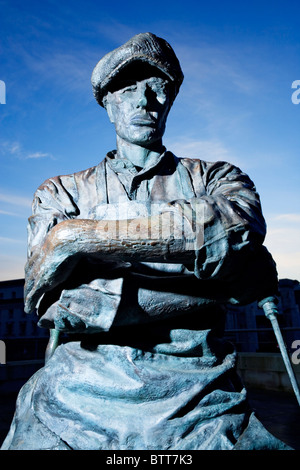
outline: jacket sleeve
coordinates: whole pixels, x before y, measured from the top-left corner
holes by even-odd
[[[63,184],[60,177],[57,177],[46,180],[37,190],[34,196],[32,207],[32,214],[28,221],[27,231],[28,235],[28,259],[32,256],[37,249],[42,245],[51,229],[61,221],[74,218],[79,212],[73,198]]]
[[[233,303],[248,303],[277,293],[277,274],[275,264],[271,256],[263,245],[266,232],[266,224],[262,212],[260,199],[253,182],[248,176],[235,166],[224,162],[209,163],[201,162],[202,195],[191,200],[194,227],[198,241],[195,252],[196,256],[194,270],[196,277],[200,280],[211,280],[221,284],[226,291],[229,300]]]

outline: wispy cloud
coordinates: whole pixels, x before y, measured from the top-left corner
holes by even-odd
[[[33,159],[48,158],[54,159],[53,155],[50,153],[39,151],[31,152],[33,151],[28,151],[24,150],[22,146],[19,142],[13,141],[4,141],[0,143],[0,152],[4,157],[7,156],[14,157],[21,160]]]
[[[29,71],[34,74],[37,80],[36,87],[56,86],[56,97],[75,92],[82,99],[93,101],[92,87],[90,79],[94,67],[100,59],[102,54],[93,52],[86,50],[79,51],[67,50],[63,51],[51,48],[47,50],[41,50],[33,54],[29,54],[28,51],[23,50],[23,59]]]
[[[2,145],[3,149],[7,150],[11,155],[19,155],[21,152],[21,147],[19,143],[17,142],[3,142]]]
[[[240,165],[240,162],[238,158],[234,157],[232,150],[228,149],[225,144],[220,141],[216,140],[194,140],[186,137],[176,141],[169,139],[165,139],[165,144],[169,150],[175,153],[178,157],[199,158],[203,160],[210,161],[229,161],[236,165]]]
[[[0,281],[4,281],[6,280],[24,278],[24,268],[26,261],[26,254],[16,256],[12,255],[8,255],[0,254]]]
[[[224,91],[238,93],[245,95],[253,95],[262,86],[255,73],[249,69],[244,53],[237,48],[234,51],[226,45],[220,45],[214,46],[204,43],[197,43],[196,46],[179,45],[176,47],[185,76],[186,92],[200,98],[207,89],[211,90],[211,99],[219,97],[222,92],[224,99]]]
[[[193,46],[186,41],[175,43],[175,49],[178,55],[185,77],[178,101],[184,109],[189,109],[190,114],[193,118],[193,127],[197,119],[201,120],[201,128],[198,123],[199,131],[215,136],[224,136],[227,140],[231,139],[240,142],[244,135],[248,136],[253,117],[257,111],[257,102],[270,93],[268,88],[270,73],[262,55],[250,53],[248,58],[245,50],[237,44],[211,44],[197,40]]]
[[[137,33],[136,26],[130,26],[123,23],[119,21],[115,18],[111,18],[111,21],[103,23],[102,22],[97,24],[97,29],[99,34],[113,42],[117,47],[121,45],[127,41]],[[144,31],[137,31],[140,32],[146,32]]]
[[[18,218],[27,220],[31,213],[32,199],[25,196],[21,196],[14,194],[11,192],[4,191],[0,189],[0,204],[1,208],[0,212],[1,222],[1,232],[3,233],[4,227],[6,231],[9,230],[13,235],[12,225],[8,219],[10,217]],[[4,241],[3,236],[0,241]],[[10,240],[15,238],[11,237]],[[8,241],[9,239],[5,240]]]
[[[24,158],[27,159],[31,159],[48,158],[53,158],[51,154],[42,152],[33,152],[35,153],[30,153],[25,156]]]
[[[24,216],[15,212],[10,211],[0,210],[0,214],[5,215],[16,217],[24,217]]]
[[[228,152],[226,148],[220,142],[216,141],[203,140],[189,141],[186,137],[186,139],[180,141],[170,142],[170,146],[172,146],[172,150],[179,156],[194,158],[199,158],[211,160],[211,159],[216,160],[224,159],[228,156]],[[169,143],[166,138],[166,143]]]
[[[5,243],[20,244],[24,245],[24,240],[15,239],[15,238],[4,237],[0,237],[0,243]]]
[[[5,203],[19,207],[25,207],[30,208],[32,203],[32,200],[26,197],[19,196],[9,193],[0,192],[0,201]]]
[[[296,224],[300,224],[300,214],[294,213],[290,213],[286,214],[280,214],[272,217],[274,218],[270,219],[274,221],[274,222],[279,221],[277,222],[282,222]],[[300,245],[300,237],[299,239],[299,247]]]
[[[266,245],[270,251],[276,263],[280,278],[287,277],[300,280],[300,214],[294,213],[291,214],[287,213],[285,214],[278,214],[267,219],[267,224],[268,228],[266,240]]]

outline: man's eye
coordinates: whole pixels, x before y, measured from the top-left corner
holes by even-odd
[[[157,89],[152,89],[156,97],[156,100],[162,104],[166,101],[167,97],[167,93],[165,89],[159,88]]]
[[[163,103],[166,101],[167,97],[167,85],[163,84],[161,85],[153,84],[155,85],[151,86],[152,92],[156,95],[156,99],[161,103]]]
[[[166,102],[167,98],[166,94],[157,94],[156,98],[157,100],[160,104],[164,104]]]
[[[131,92],[136,91],[137,87],[136,85],[131,85],[133,86],[129,86],[122,89],[121,92],[123,94],[129,92]]]

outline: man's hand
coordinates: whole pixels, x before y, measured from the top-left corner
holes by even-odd
[[[104,245],[109,246],[109,239],[110,235],[105,228],[107,224],[91,220],[79,219],[74,219],[61,222],[53,228],[51,230],[41,248],[36,247],[34,253],[29,259],[25,268],[26,277],[25,288],[25,312],[30,313],[35,307],[40,297],[46,292],[51,290],[68,279],[81,257],[85,255],[96,255],[99,259],[101,256],[101,250],[99,246],[99,240],[102,240]]]
[[[33,311],[40,297],[46,292],[54,288],[66,280],[76,265],[79,259],[79,254],[76,254],[74,243],[70,243],[70,235],[66,230],[63,222],[52,229],[40,250],[36,249],[35,253],[29,258],[25,268],[26,277],[25,288],[25,312],[29,313]],[[62,231],[64,234],[65,238],[61,238]]]

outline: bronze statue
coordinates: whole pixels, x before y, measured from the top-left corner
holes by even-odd
[[[242,304],[262,299],[277,292],[277,277],[273,260],[263,245],[266,228],[256,187],[246,174],[230,163],[178,158],[164,147],[162,141],[167,117],[183,80],[180,64],[171,46],[164,40],[150,33],[136,35],[122,46],[103,57],[93,71],[92,82],[95,98],[106,111],[116,130],[117,149],[108,153],[97,166],[74,174],[50,178],[36,191],[28,231],[28,261],[26,267],[25,308],[28,313],[37,307],[40,327],[50,328],[53,337],[59,332],[68,333],[68,339],[49,352],[46,365],[34,375],[21,390],[13,423],[2,449],[156,450],[246,449],[287,449],[286,445],[268,433],[249,408],[246,391],[236,373],[236,351],[222,338],[227,302]]]

